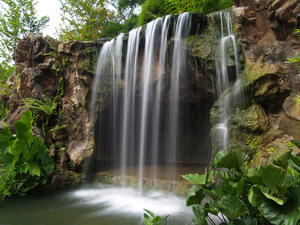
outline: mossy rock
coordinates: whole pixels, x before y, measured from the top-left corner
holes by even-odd
[[[244,110],[237,110],[232,119],[233,119],[234,123],[236,123],[238,127],[242,129],[246,129],[253,132],[257,131],[259,132],[263,132],[267,131],[270,127],[268,118],[263,108],[259,105],[256,104],[251,106]]]
[[[254,83],[254,82],[260,78],[270,74],[275,74],[278,72],[278,68],[276,65],[272,64],[263,64],[258,62],[254,63],[249,61],[250,60],[246,60],[244,69],[242,72],[242,77],[244,82],[244,86],[247,86]]]
[[[88,48],[81,52],[80,51],[80,55],[76,67],[77,65],[77,69],[91,74],[94,74],[96,70],[97,62],[97,53],[96,48]]]

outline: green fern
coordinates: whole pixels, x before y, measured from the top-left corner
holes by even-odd
[[[56,114],[56,110],[58,105],[57,102],[52,100],[51,98],[44,96],[44,100],[43,101],[41,100],[30,98],[23,99],[23,101],[25,105],[28,109],[34,109],[39,110],[47,114],[48,115]]]
[[[178,14],[184,12],[201,12],[207,14],[216,11],[231,7],[233,5],[233,1],[231,0],[221,0],[217,1],[205,0],[165,0],[165,8],[169,13],[174,14]]]
[[[53,128],[48,131],[51,132],[52,132],[63,129],[69,126],[69,124],[65,124],[63,125],[57,125]]]
[[[291,58],[287,58],[286,61],[288,63],[300,63],[300,57],[289,57]]]

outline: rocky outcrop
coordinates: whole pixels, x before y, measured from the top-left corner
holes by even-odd
[[[291,64],[286,63],[287,58],[300,55],[300,42],[294,31],[300,26],[300,2],[296,0],[236,0],[233,9],[235,28],[238,34],[239,41],[245,61],[242,74],[243,82],[243,90],[244,102],[243,106],[234,113],[231,119],[232,125],[230,129],[231,135],[231,148],[242,148],[255,158],[254,164],[266,163],[276,155],[281,153],[289,148],[296,149],[288,146],[291,140],[300,138],[300,109],[298,97],[300,93],[299,65]]]
[[[16,121],[24,111],[31,107],[30,104],[24,104],[24,100],[30,98],[39,100],[47,105],[53,104],[54,110],[50,113],[45,113],[38,109],[32,108],[37,114],[36,125],[34,132],[38,135],[43,136],[50,150],[51,155],[56,159],[58,169],[52,181],[54,186],[59,186],[64,182],[70,183],[70,177],[78,177],[73,175],[68,171],[81,167],[84,160],[90,156],[93,150],[93,137],[89,121],[89,111],[88,111],[91,86],[94,74],[98,52],[105,40],[90,42],[84,42],[74,41],[66,43],[59,43],[57,40],[37,34],[38,35],[30,34],[18,43],[14,53],[15,67],[15,71],[13,75],[10,79],[11,90],[8,101],[9,107],[9,112],[5,122],[12,127]]]

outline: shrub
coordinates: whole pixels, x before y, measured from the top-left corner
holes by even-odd
[[[14,136],[9,128],[4,128],[0,133],[0,168],[1,166],[0,175],[0,200],[15,195],[22,195],[36,187],[40,184],[45,184],[50,173],[54,171],[55,164],[48,154],[48,150],[41,138],[34,136],[33,137],[32,128],[33,119],[31,111],[26,111],[16,123],[15,126],[16,135]]]
[[[200,225],[214,224],[210,215],[218,216],[222,224],[239,225],[266,225],[270,224],[279,225],[300,225],[300,155],[293,155],[290,151],[275,160],[271,165],[267,165],[257,168],[248,168],[246,163],[247,157],[243,152],[237,151],[230,151],[222,150],[216,156],[214,162],[215,167],[220,170],[207,170],[204,175],[194,174],[185,175],[183,178],[194,184],[187,196],[187,205],[192,207],[195,216],[193,220],[195,224]],[[296,141],[295,144],[300,145]]]
[[[147,0],[142,4],[141,9],[142,7],[141,12],[138,17],[138,25],[140,26],[151,21],[152,20],[156,19],[156,18],[164,16],[168,14],[167,10],[165,8],[164,3],[165,5],[165,0]]]

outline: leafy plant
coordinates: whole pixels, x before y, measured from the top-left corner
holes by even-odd
[[[210,0],[165,0],[165,9],[166,9],[168,13],[179,14],[177,13],[188,12],[202,12],[207,14],[212,12],[231,7],[233,4],[233,0],[220,0],[216,1]]]
[[[13,50],[16,46],[17,42],[25,36],[30,33],[40,32],[45,26],[49,19],[48,17],[44,17],[38,18],[36,15],[36,9],[35,11],[36,1],[34,0],[1,0],[0,3],[0,61],[0,82],[5,82],[7,78],[11,75],[13,71],[12,60],[12,54]]]
[[[0,175],[0,200],[15,195],[22,195],[36,187],[40,184],[45,184],[48,178],[48,175],[54,170],[55,164],[48,154],[48,150],[41,138],[34,136],[33,137],[32,128],[33,119],[31,111],[27,111],[22,114],[20,119],[16,122],[15,127],[16,135],[13,135],[9,128],[5,128],[0,131],[0,168],[1,166]]]
[[[167,223],[168,216],[164,217],[157,216],[157,215],[150,211],[146,209],[144,209],[145,213],[144,214],[144,224],[147,225],[166,225]]]
[[[138,17],[138,25],[140,26],[153,20],[157,18],[168,14],[168,13],[164,5],[165,4],[165,0],[146,0],[141,6],[141,12]]]
[[[0,102],[0,120],[1,120],[6,117],[8,111],[5,105],[5,104]]]
[[[266,225],[270,224],[279,225],[296,225],[300,224],[300,155],[293,155],[290,151],[275,160],[272,164],[259,167],[260,168],[248,168],[246,154],[240,151],[231,151],[221,150],[216,156],[214,160],[215,170],[206,170],[205,175],[193,174],[183,176],[183,178],[194,184],[187,196],[187,205],[192,206],[194,214],[194,224],[200,225],[215,224],[210,215],[216,215],[222,224],[239,225]],[[300,145],[297,141],[295,143]]]
[[[52,132],[63,129],[69,126],[69,124],[65,124],[63,125],[57,125],[53,128],[48,131],[51,132]]]
[[[39,110],[47,114],[47,115],[51,115],[56,113],[56,111],[58,103],[50,98],[46,96],[44,96],[44,100],[43,101],[41,100],[30,98],[23,99],[23,101],[25,105],[28,109],[34,109]]]

